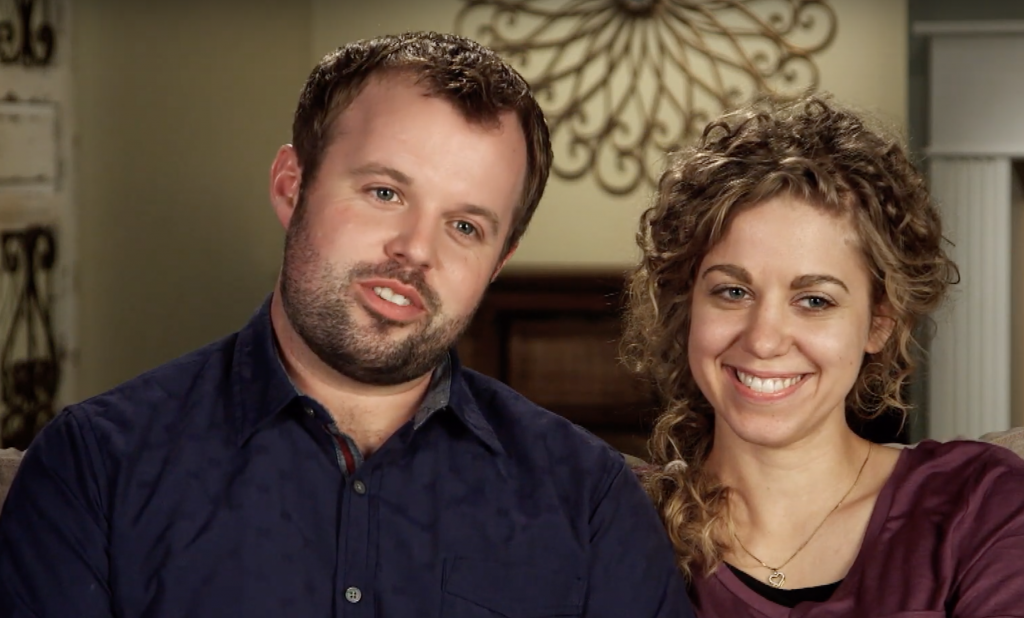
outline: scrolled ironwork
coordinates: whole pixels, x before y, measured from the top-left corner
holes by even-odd
[[[0,347],[0,398],[4,411],[0,426],[0,446],[25,449],[39,430],[55,415],[55,402],[61,374],[56,338],[51,317],[50,295],[42,283],[55,266],[57,254],[54,231],[48,227],[34,226],[23,229],[6,231],[0,234],[0,274],[6,279],[4,289],[13,289],[13,294],[4,293],[3,314],[11,314]]]
[[[643,186],[655,186],[666,155],[696,137],[712,116],[764,93],[785,97],[818,87],[819,72],[813,57],[833,42],[837,27],[836,15],[828,0],[466,0],[456,19],[456,28],[509,58],[532,85],[547,115],[556,155],[552,173],[566,179],[578,179],[589,173],[604,191],[624,196]]]
[[[45,0],[7,0],[14,8],[13,15],[0,12],[0,64],[21,64],[25,66],[46,66],[52,61],[55,44],[55,34],[53,26],[44,19],[47,14]],[[43,17],[35,18],[38,9]],[[8,3],[0,0],[0,8]]]

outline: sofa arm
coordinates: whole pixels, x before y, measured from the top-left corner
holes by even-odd
[[[22,458],[22,452],[16,449],[10,448],[0,449],[0,508],[1,508]]]
[[[981,436],[980,440],[1001,445],[1013,451],[1024,458],[1024,427],[1016,427],[1005,431],[993,432]]]

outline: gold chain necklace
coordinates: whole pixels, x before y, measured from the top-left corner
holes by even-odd
[[[745,552],[762,566],[771,572],[767,579],[767,583],[776,588],[783,588],[786,577],[781,569],[796,557],[809,543],[831,515],[841,506],[856,486],[864,470],[872,452],[873,443],[869,442],[868,450],[853,483],[840,500],[829,512],[807,538],[787,560],[777,567],[771,567],[748,550],[739,538],[730,522],[730,530],[734,539]]]

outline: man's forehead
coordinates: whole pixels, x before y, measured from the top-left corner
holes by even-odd
[[[459,105],[453,98],[433,92],[426,85],[423,78],[406,69],[388,69],[371,75],[345,107],[336,112],[331,127],[332,138],[349,128],[359,126],[374,118],[374,113],[397,99],[408,100],[413,97],[420,97],[424,100],[442,103],[456,113],[466,123],[490,131],[501,131],[514,130],[521,134],[525,145],[525,136],[515,109],[496,109],[477,113],[471,112],[469,106]]]

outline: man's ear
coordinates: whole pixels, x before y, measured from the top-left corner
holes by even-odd
[[[505,255],[500,259],[493,273],[490,281],[493,283],[496,279],[508,261],[514,254],[518,247],[518,242],[509,248]]]
[[[283,227],[287,230],[298,203],[301,185],[302,173],[294,148],[290,143],[280,147],[275,157],[270,170],[270,199],[276,215]]]
[[[884,300],[876,306],[871,323],[871,329],[865,351],[870,354],[874,354],[880,352],[885,346],[892,334],[895,327],[895,320],[892,316],[893,312],[891,305],[888,300]]]

